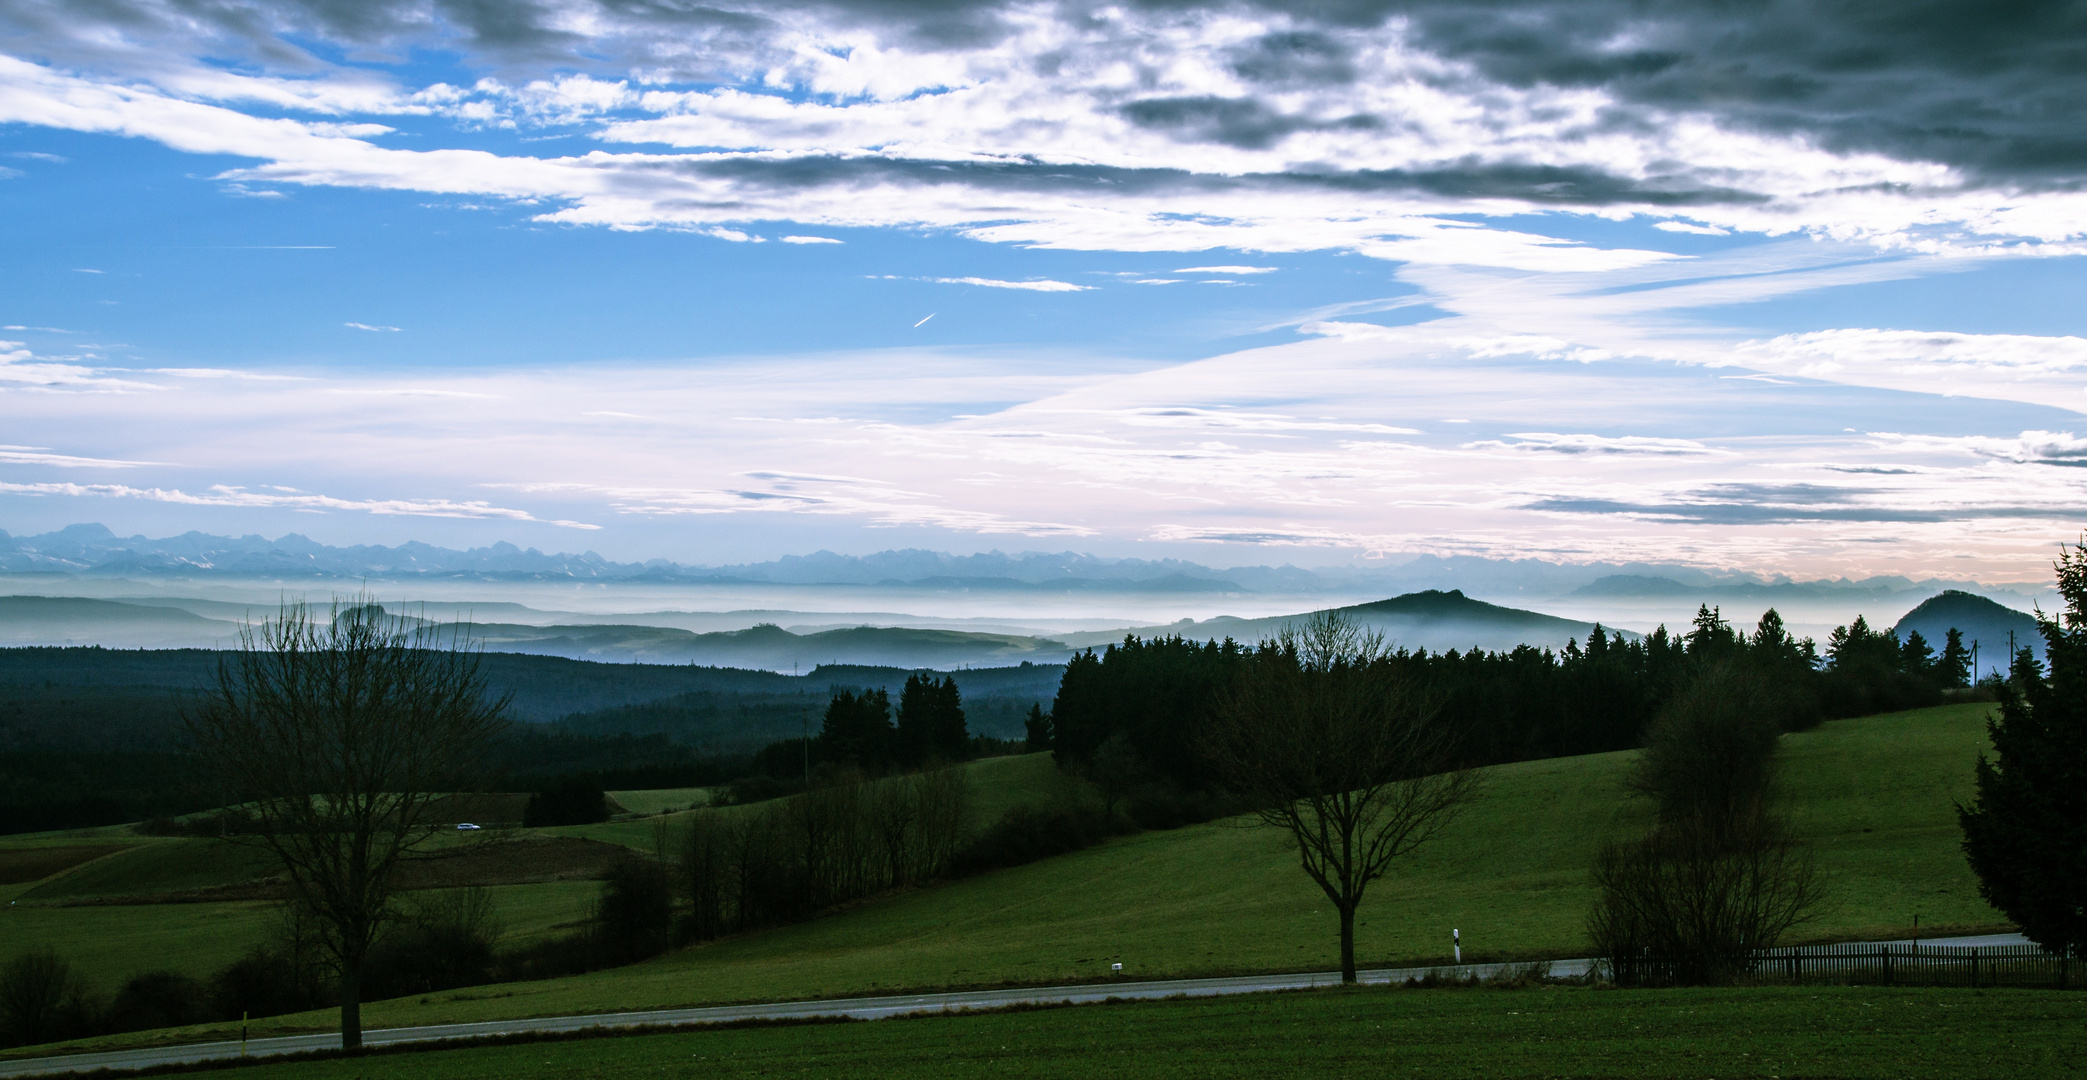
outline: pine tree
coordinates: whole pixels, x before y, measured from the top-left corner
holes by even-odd
[[[840,690],[830,701],[819,738],[819,758],[824,761],[855,764],[871,772],[878,771],[891,759],[894,735],[890,719],[890,705],[886,690],[865,690],[860,696],[849,690]]]
[[[2016,657],[2011,680],[1994,685],[2001,711],[1988,724],[1995,755],[1981,756],[1975,771],[1976,793],[1972,806],[1958,808],[1964,836],[1963,848],[1988,902],[2022,927],[2025,935],[2048,951],[2087,957],[2087,545],[2063,548],[2056,564],[2059,591],[2067,607],[2058,617],[2037,616],[2046,647],[2047,673],[2025,647]]]
[[[918,766],[933,761],[958,761],[967,755],[968,735],[959,689],[952,675],[938,680],[928,673],[910,675],[902,691],[898,714],[897,731],[903,762],[909,766]]]
[[[1027,749],[1032,752],[1037,752],[1052,749],[1052,731],[1051,718],[1042,711],[1040,703],[1033,703],[1024,723]]]
[[[1906,674],[1924,678],[1932,678],[1937,674],[1934,650],[1918,630],[1909,630],[1909,635],[1900,647],[1900,667]]]
[[[1947,687],[1960,688],[1970,685],[1971,665],[1971,652],[1964,644],[1961,630],[1951,626],[1947,632],[1945,646],[1937,662],[1936,673]]]

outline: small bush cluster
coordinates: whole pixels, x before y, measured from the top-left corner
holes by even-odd
[[[733,815],[700,810],[678,840],[677,889],[685,906],[679,937],[690,942],[800,920],[832,907],[944,874],[960,846],[970,798],[963,772],[952,769],[873,779],[831,770],[813,788]]]
[[[592,777],[579,775],[565,778],[532,795],[526,805],[522,822],[526,828],[592,824],[608,820],[610,816],[606,794]]]
[[[1760,672],[1738,664],[1709,665],[1672,698],[1653,725],[1631,783],[1657,805],[1656,823],[1641,840],[1604,845],[1592,871],[1598,897],[1589,915],[1589,934],[1612,979],[1621,984],[1725,985],[1749,976],[1763,950],[1775,948],[1785,934],[1814,915],[1823,899],[1810,856],[1794,840],[1773,806],[1778,744],[1777,701],[1786,690]]]
[[[314,920],[286,904],[270,939],[203,980],[161,969],[130,977],[113,995],[104,996],[82,981],[63,958],[48,949],[20,954],[0,968],[0,1046],[30,1045],[111,1033],[271,1016],[330,1006],[337,1002]],[[493,956],[501,930],[484,889],[462,889],[419,896],[369,956],[364,977],[368,998],[396,997],[494,981],[505,974],[505,965]]]

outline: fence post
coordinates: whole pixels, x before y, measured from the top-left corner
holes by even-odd
[[[1971,985],[1975,990],[1979,985],[1979,951],[1977,947],[1973,947],[1971,951]]]

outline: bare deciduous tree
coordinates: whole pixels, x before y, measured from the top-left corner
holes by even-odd
[[[1765,675],[1722,663],[1703,668],[1669,700],[1651,728],[1630,785],[1657,801],[1657,822],[1642,840],[1604,845],[1592,873],[1598,896],[1589,916],[1589,935],[1616,981],[1624,983],[1726,984],[1752,970],[1763,951],[1775,947],[1788,931],[1816,915],[1825,897],[1810,856],[1775,813],[1773,798],[1784,691]]]
[[[273,622],[243,630],[239,649],[221,663],[214,683],[184,710],[192,750],[229,792],[244,800],[257,828],[237,840],[260,845],[275,855],[295,902],[315,917],[339,977],[343,1049],[361,1047],[360,995],[363,964],[379,934],[395,914],[396,870],[436,835],[433,804],[471,779],[500,726],[507,699],[489,697],[477,655],[458,633],[441,640],[431,629],[412,629],[365,598],[350,606],[335,605],[327,619],[303,604],[285,605]]]
[[[1710,828],[1694,821],[1662,825],[1637,842],[1605,845],[1598,854],[1593,876],[1598,895],[1589,919],[1589,934],[1618,984],[1725,985],[1752,971],[1760,954],[1816,913],[1823,896],[1808,853],[1791,840],[1773,816],[1760,816],[1740,826]]]
[[[1388,661],[1383,640],[1339,613],[1327,612],[1259,644],[1234,691],[1224,701],[1203,748],[1231,788],[1254,801],[1262,824],[1287,830],[1296,844],[1303,870],[1324,892],[1338,912],[1342,981],[1355,982],[1354,920],[1369,884],[1384,876],[1395,860],[1438,834],[1476,791],[1477,773],[1451,766],[1452,741],[1423,692],[1405,681]]]

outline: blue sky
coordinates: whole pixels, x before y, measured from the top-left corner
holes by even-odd
[[[0,527],[18,535],[96,520],[124,532],[304,533],[328,542],[491,543],[714,563],[810,551],[1064,549],[1227,562],[1330,563],[1417,552],[1587,560],[1643,557],[1809,577],[1882,573],[2035,581],[2087,518],[2087,289],[2078,17],[2065,9],[1997,19],[1975,5],[1926,4],[1861,15],[1783,4],[1738,21],[1688,4],[1338,5],[520,4],[234,0],[205,9],[154,0],[114,0],[90,12],[19,0],[0,11]]]

